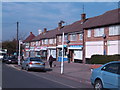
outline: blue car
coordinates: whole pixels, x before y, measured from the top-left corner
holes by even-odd
[[[114,61],[110,62],[101,66],[102,67],[97,68],[92,70],[91,81],[92,85],[94,86],[95,90],[100,90],[104,88],[111,89],[115,89],[120,90],[120,61]]]

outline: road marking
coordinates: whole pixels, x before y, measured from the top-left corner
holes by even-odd
[[[51,78],[43,77],[43,76],[40,78],[48,79],[46,80],[52,81],[56,83],[58,83],[65,86],[73,88],[77,88],[70,85],[65,84],[62,82],[57,81],[53,80],[49,79]],[[38,77],[41,77],[37,75],[38,74],[32,73],[30,73]],[[28,73],[29,73],[29,72],[28,71]]]

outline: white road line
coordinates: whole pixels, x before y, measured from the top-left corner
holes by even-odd
[[[52,81],[56,83],[58,83],[65,86],[73,88],[77,88],[70,85],[64,84],[63,82],[59,82],[54,80],[49,79],[51,78],[43,77],[43,76],[40,78],[43,78],[47,80]],[[33,73],[30,73],[36,76],[40,77],[40,76],[37,75]]]

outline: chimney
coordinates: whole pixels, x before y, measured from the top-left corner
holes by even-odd
[[[47,32],[47,28],[44,28],[44,32],[42,33],[46,33]]]
[[[62,24],[62,23],[66,23],[65,22],[61,20],[58,24],[58,30],[59,30],[63,27]]]
[[[41,28],[40,30],[39,28],[38,33],[41,34],[42,32]]]
[[[30,35],[32,35],[32,32],[30,32]]]
[[[81,19],[83,23],[86,19],[86,14],[84,12],[82,15],[81,13]]]

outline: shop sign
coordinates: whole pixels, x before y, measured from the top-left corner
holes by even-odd
[[[41,49],[41,47],[35,47],[35,51],[40,51]]]
[[[35,47],[30,47],[30,51],[34,51]]]
[[[82,49],[83,45],[71,45],[67,48],[70,49]]]
[[[47,47],[41,47],[41,50],[47,50]]]

